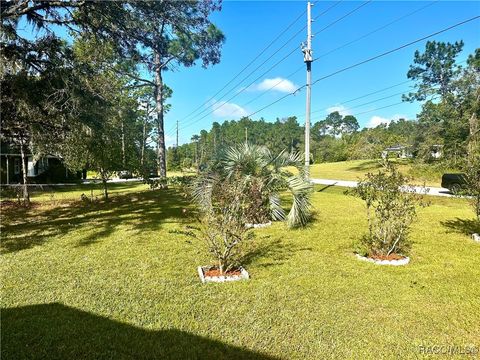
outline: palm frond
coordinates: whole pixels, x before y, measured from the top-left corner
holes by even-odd
[[[194,201],[201,209],[205,210],[209,210],[212,205],[212,194],[215,184],[219,182],[219,176],[211,173],[207,173],[200,176],[192,183],[191,187],[191,191],[192,197]]]
[[[279,196],[277,193],[271,193],[269,197],[270,210],[272,215],[272,220],[283,221],[285,218],[285,214],[284,210],[281,206],[281,204]]]
[[[310,201],[312,189],[312,184],[308,180],[301,176],[297,175],[298,176],[293,176],[287,179],[288,187],[292,195],[293,200],[292,207],[287,217],[287,223],[289,227],[305,226],[308,222],[310,218],[311,214],[311,201]]]

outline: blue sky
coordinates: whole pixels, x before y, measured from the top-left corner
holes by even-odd
[[[305,90],[290,96],[261,111],[257,111],[305,84],[305,67],[300,45],[306,38],[306,31],[301,29],[306,25],[306,1],[227,1],[223,1],[223,9],[212,16],[212,21],[225,33],[226,41],[223,47],[221,63],[205,70],[199,64],[189,68],[180,68],[164,74],[164,80],[173,90],[171,111],[165,115],[165,125],[167,146],[174,145],[176,121],[180,122],[180,143],[189,142],[192,135],[199,133],[201,129],[210,129],[212,123],[235,119],[254,113],[253,119],[263,118],[269,121],[294,115],[302,125],[305,120]],[[312,64],[312,79],[315,80],[343,68],[400,46],[480,14],[480,1],[372,1],[338,22],[329,26],[365,2],[345,0],[332,7],[338,1],[317,1],[312,10],[313,23],[312,32],[317,33],[312,42],[313,56],[319,59]],[[338,110],[343,114],[354,114],[362,127],[375,125],[402,117],[414,120],[422,105],[417,103],[404,103],[388,106],[401,102],[401,93],[410,90],[406,75],[416,49],[423,50],[427,39],[392,54],[320,81],[312,87],[312,123],[322,119],[331,111]],[[466,59],[480,44],[480,22],[479,19],[428,39],[452,42],[462,39],[465,43],[464,50],[459,56],[459,61]],[[216,96],[217,92],[264,50],[267,45],[292,23],[292,27],[276,41],[232,83]],[[401,83],[396,87],[353,101],[349,100]],[[28,37],[34,36],[24,22],[19,24]],[[58,29],[58,36],[66,36],[65,29]],[[277,67],[265,72],[278,61]],[[274,89],[264,92],[277,84]],[[198,111],[190,115],[199,106]]]
[[[287,77],[303,65],[303,57],[299,45],[306,37],[305,31],[301,32],[282,49],[242,83],[236,84],[278,49],[306,24],[306,15],[302,17],[258,59],[221,93],[211,101],[189,117],[184,118],[196,108],[206,102],[256,56],[306,9],[306,1],[225,1],[221,12],[215,14],[212,18],[214,22],[225,34],[226,42],[223,48],[221,63],[205,70],[199,66],[166,73],[164,79],[173,90],[172,109],[166,116],[167,144],[173,144],[176,120],[180,121],[180,143],[188,142],[192,135],[203,129],[209,129],[212,122],[236,119],[243,115],[251,114],[278,99],[295,88],[305,84],[305,69]],[[466,19],[480,14],[480,3],[473,1],[466,2],[448,1],[373,1],[315,36],[312,45],[315,57],[320,59],[312,64],[312,80],[316,79],[340,69],[435,32]],[[382,109],[374,110],[401,101],[400,92],[407,91],[412,84],[407,83],[343,105],[345,101],[406,81],[406,75],[416,49],[424,49],[426,40],[405,49],[319,82],[312,89],[312,122],[322,119],[331,111],[337,109],[357,116],[361,126],[370,126],[399,117],[414,118],[421,105],[406,103]],[[297,116],[300,123],[304,123],[305,103],[305,90],[294,96],[290,96],[253,116],[254,120],[262,117],[269,121],[293,115]],[[475,48],[480,47],[480,21],[477,20],[429,39],[452,42],[462,39],[465,43],[464,52],[459,55],[459,60],[465,59]],[[312,32],[317,32],[363,3],[359,1],[343,1],[312,23]],[[221,105],[296,47],[298,50],[225,105]],[[329,52],[416,10],[424,8],[373,34],[334,52]],[[312,18],[317,16],[336,2],[318,1],[312,9]],[[282,79],[288,80],[262,95],[259,99],[249,103],[266,89],[278,83]],[[361,106],[357,106],[385,97],[389,98]]]

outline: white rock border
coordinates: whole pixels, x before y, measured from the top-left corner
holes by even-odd
[[[357,259],[377,264],[378,265],[382,265],[401,266],[406,265],[410,262],[410,258],[408,257],[404,257],[403,259],[399,260],[381,260],[370,258],[356,254]]]
[[[239,268],[241,274],[239,275],[221,276],[205,276],[205,272],[211,268],[211,266],[199,266],[197,269],[201,282],[204,283],[212,282],[219,283],[234,281],[247,280],[249,279],[249,275],[247,271],[242,267]]]
[[[245,226],[247,229],[254,228],[264,228],[272,225],[272,222],[270,221],[266,223],[257,224],[253,224],[249,223],[245,224]]]
[[[480,234],[478,233],[473,233],[472,235],[472,239],[475,241],[480,243]]]

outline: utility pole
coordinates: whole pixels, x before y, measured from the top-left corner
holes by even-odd
[[[245,143],[248,143],[248,127],[245,127]]]
[[[309,178],[310,176],[310,127],[311,105],[311,64],[313,60],[312,58],[311,39],[312,39],[311,26],[312,21],[311,16],[311,7],[312,5],[309,1],[307,4],[307,41],[306,45],[302,43],[302,51],[304,55],[304,61],[306,64],[307,71],[306,94],[306,110],[305,133],[305,169],[306,177]]]

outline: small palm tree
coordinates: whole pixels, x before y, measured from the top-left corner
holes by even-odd
[[[268,148],[247,143],[230,147],[221,152],[217,160],[211,165],[209,169],[200,175],[193,187],[193,197],[203,210],[208,211],[215,207],[215,195],[221,193],[223,184],[234,182],[240,185],[243,189],[245,208],[248,220],[253,223],[259,223],[271,220],[286,220],[289,227],[305,226],[309,219],[311,207],[310,198],[312,187],[311,183],[305,178],[302,157],[299,153],[289,153],[284,151],[277,155],[273,155]],[[287,215],[281,205],[280,192],[288,189],[292,197],[293,202],[290,210]],[[294,175],[284,169],[288,166],[295,166],[298,170],[298,174]]]

